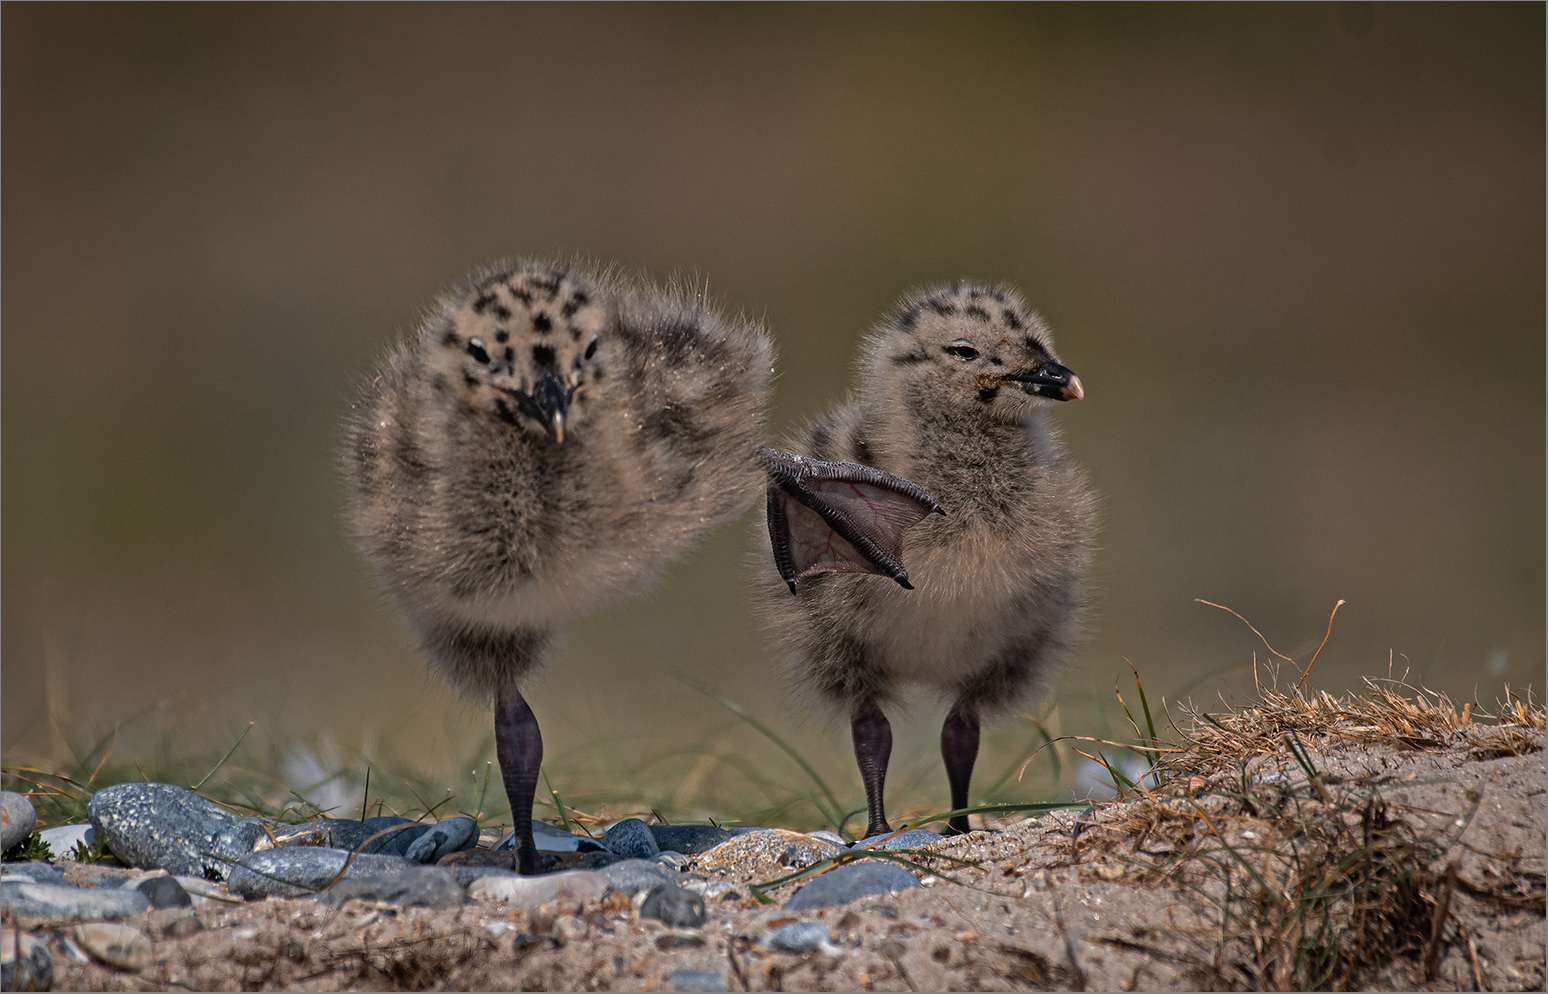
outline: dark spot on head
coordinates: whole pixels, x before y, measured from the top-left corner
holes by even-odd
[[[537,366],[545,368],[552,368],[555,361],[555,354],[553,349],[549,347],[540,345],[533,347],[532,352],[533,361]]]
[[[1024,323],[1022,318],[1013,308],[1006,308],[1004,312],[1004,319],[1009,328],[1013,330],[1018,330],[1022,328]]]
[[[1006,297],[1003,291],[996,290],[991,294],[991,298],[996,302],[1001,304],[1005,303]]]
[[[512,366],[514,362],[514,348],[508,345],[504,350],[503,357],[507,366]]]
[[[510,291],[515,298],[525,305],[531,305],[533,298],[531,292],[525,288],[513,283],[509,285]]]
[[[1026,339],[1026,345],[1029,350],[1042,353],[1048,356],[1049,352],[1046,346],[1036,338],[1029,335]]]
[[[975,304],[967,306],[964,310],[965,315],[975,320],[983,322],[988,322],[990,318],[989,312],[982,307]]]
[[[874,455],[866,439],[862,436],[856,435],[853,440],[853,448],[857,461],[865,465],[869,465],[873,464],[875,460]]]
[[[571,296],[567,302],[562,306],[561,311],[562,316],[566,318],[570,318],[584,305],[589,302],[589,297],[582,291],[577,290]]]
[[[464,371],[463,376],[465,383],[470,386],[475,386],[479,383],[479,379],[466,371]]]
[[[896,323],[899,327],[905,330],[913,330],[917,322],[919,314],[919,310],[918,306],[910,306],[899,313]]]
[[[572,323],[567,325],[571,337],[573,341],[579,341],[582,334],[582,329]]]
[[[993,401],[999,392],[999,387],[988,387],[979,389],[978,396],[979,400],[983,403],[988,403]]]
[[[448,346],[456,346],[460,344],[460,340],[455,330],[448,328],[444,333],[441,340],[443,345]]]
[[[953,315],[957,313],[956,307],[950,303],[936,298],[932,298],[925,303],[929,308],[939,315],[944,317]]]
[[[484,293],[477,298],[473,303],[472,307],[475,313],[482,315],[489,306],[495,303],[496,299],[492,294]]]
[[[545,333],[551,330],[552,324],[550,319],[546,312],[539,312],[532,317],[532,325],[535,331],[541,333]]]
[[[546,293],[548,299],[552,300],[558,292],[560,280],[563,274],[559,273],[552,273],[545,277],[532,279],[532,285]]]
[[[912,351],[895,354],[891,357],[891,361],[896,364],[903,365],[910,365],[919,363],[927,360],[927,354],[921,350]]]
[[[497,342],[504,343],[508,341],[509,337],[509,330],[502,328],[496,330],[495,337]]]
[[[501,420],[513,425],[518,424],[517,419],[503,398],[496,398],[496,406],[497,412]]]
[[[431,383],[433,391],[439,395],[444,395],[448,390],[448,385],[443,375],[436,375],[432,377]]]
[[[511,311],[502,304],[497,303],[491,309],[496,318],[501,321],[507,321],[511,316]]]
[[[992,365],[999,366],[1004,364],[1001,358],[997,356],[992,356],[989,361]]]

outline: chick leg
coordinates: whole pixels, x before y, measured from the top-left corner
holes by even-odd
[[[513,819],[513,861],[521,874],[532,875],[538,872],[537,852],[532,829],[532,808],[543,755],[542,739],[537,721],[531,709],[515,685],[510,683],[500,694],[496,702],[495,721],[497,756]]]
[[[868,824],[865,837],[891,832],[884,810],[883,796],[885,778],[892,748],[892,735],[889,721],[873,701],[855,708],[852,720],[852,734],[855,752],[867,797]]]
[[[977,714],[958,703],[949,713],[942,727],[941,749],[949,781],[952,811],[968,807],[969,785],[980,742],[980,724]],[[960,815],[949,820],[949,834],[963,834],[970,831],[967,815]]]

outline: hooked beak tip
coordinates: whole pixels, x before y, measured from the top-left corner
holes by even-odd
[[[564,442],[565,434],[564,430],[565,426],[565,417],[563,413],[556,411],[552,416],[548,426],[549,431],[556,443],[561,444]]]
[[[1064,399],[1069,400],[1079,400],[1084,398],[1084,389],[1078,376],[1071,374],[1069,378],[1069,382],[1064,389]]]

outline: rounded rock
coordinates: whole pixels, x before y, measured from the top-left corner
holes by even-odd
[[[661,850],[649,827],[639,818],[629,818],[615,823],[609,827],[599,841],[604,848],[613,853],[632,859],[649,859],[657,855]]]
[[[97,832],[90,824],[68,824],[45,829],[40,834],[40,841],[49,845],[53,860],[76,860],[79,847],[91,848],[97,841]]]
[[[699,928],[706,922],[705,902],[701,896],[674,885],[664,885],[650,892],[640,907],[640,917],[657,920],[671,927],[686,928]]]
[[[301,897],[315,893],[333,881],[343,869],[345,880],[389,875],[417,865],[397,856],[374,854],[357,854],[351,861],[350,854],[341,850],[318,847],[296,847],[264,850],[250,855],[232,869],[226,884],[231,892],[246,897],[268,896]]]
[[[468,889],[469,896],[479,900],[508,902],[517,908],[531,909],[555,900],[571,900],[582,902],[602,898],[611,888],[608,878],[598,871],[573,870],[536,876],[503,875],[499,876],[486,876],[474,881]]]
[[[0,884],[0,907],[13,914],[38,918],[104,920],[126,917],[146,910],[150,905],[149,899],[139,891],[116,888],[86,888],[8,880]]]
[[[152,908],[161,909],[176,907],[188,907],[192,905],[192,898],[176,879],[170,876],[158,875],[134,884],[134,889],[145,895],[150,902]]]
[[[811,909],[845,904],[864,897],[891,893],[920,886],[918,879],[910,872],[897,864],[872,860],[866,860],[837,867],[816,877],[798,890],[784,905],[785,910]]]
[[[11,791],[0,791],[0,852],[8,851],[24,842],[33,832],[36,825],[36,812],[30,801],[22,794]]]
[[[137,929],[126,925],[97,922],[77,926],[74,933],[76,941],[94,958],[107,965],[124,971],[139,971],[150,965],[153,949],[149,939]]]
[[[816,950],[829,942],[829,934],[826,926],[819,922],[798,922],[785,925],[770,934],[765,941],[765,945],[772,951],[800,954]]]
[[[173,874],[225,878],[231,864],[252,852],[259,840],[268,838],[260,819],[239,817],[185,788],[163,783],[117,784],[95,792],[88,805],[88,815],[96,831],[116,857],[128,865],[144,869],[164,869]]]
[[[941,841],[944,836],[929,830],[916,828],[898,833],[886,833],[859,840],[854,845],[854,849],[872,849],[885,850],[919,848]]]
[[[786,866],[801,868],[841,854],[840,847],[805,834],[781,829],[762,829],[739,834],[702,854],[696,862],[699,870],[764,868],[770,866]]]
[[[610,882],[613,888],[631,898],[662,886],[675,886],[680,878],[679,874],[653,861],[637,859],[626,859],[602,867],[600,871]]]

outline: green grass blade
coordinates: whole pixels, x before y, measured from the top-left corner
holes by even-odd
[[[231,757],[243,742],[255,723],[250,721],[234,744],[209,772],[195,784],[190,785],[190,789],[196,792],[202,788],[209,780]]]

